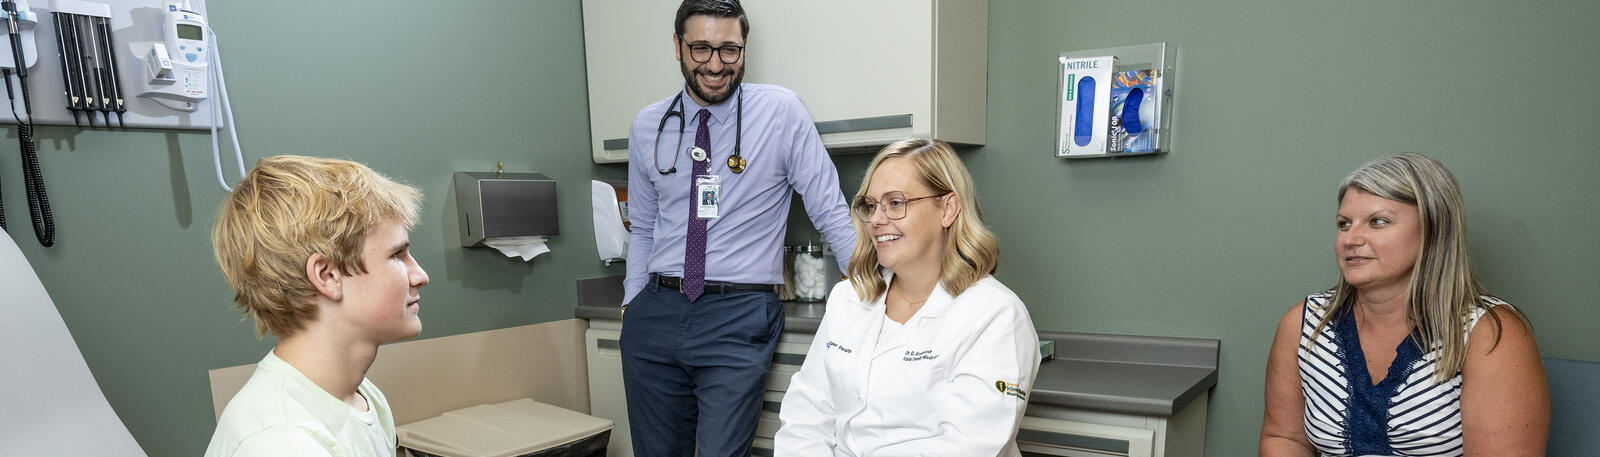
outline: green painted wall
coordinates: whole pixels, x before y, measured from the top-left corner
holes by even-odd
[[[1336,186],[1346,173],[1369,160],[1394,152],[1421,151],[1442,160],[1458,176],[1466,201],[1472,256],[1486,285],[1528,313],[1544,356],[1600,361],[1600,338],[1591,328],[1600,315],[1591,298],[1600,293],[1600,205],[1600,147],[1592,141],[1600,95],[1582,81],[1600,70],[1592,24],[1600,18],[1600,5],[1577,2],[1319,2],[1303,3],[1143,1],[1109,3],[1042,0],[990,0],[988,145],[961,151],[976,181],[987,220],[1002,242],[1000,278],[1028,303],[1037,329],[1213,338],[1222,340],[1220,377],[1210,401],[1206,456],[1255,455],[1260,425],[1265,358],[1278,318],[1308,293],[1331,286],[1338,275],[1332,252]],[[1180,63],[1173,152],[1166,156],[1068,161],[1051,157],[1055,129],[1056,59],[1060,52],[1158,42],[1178,46]],[[853,194],[870,158],[863,155],[838,157],[843,189]],[[817,239],[802,214],[795,214],[790,241]],[[1128,12],[1139,12],[1137,21],[1111,21]]]
[[[430,273],[432,283],[422,290],[426,338],[570,318],[576,298],[573,279],[608,274],[595,257],[587,185],[594,170],[588,153],[587,106],[580,6],[576,1],[494,2],[357,1],[295,1],[212,1],[209,15],[221,41],[227,79],[248,164],[263,156],[288,153],[349,158],[422,188],[426,196],[422,221],[412,234],[414,256]],[[200,455],[215,425],[206,369],[256,362],[274,343],[254,338],[251,324],[230,306],[231,296],[212,258],[208,232],[223,193],[216,183],[207,135],[190,131],[118,131],[48,127],[39,132],[41,160],[59,229],[57,246],[45,249],[34,238],[28,222],[13,128],[5,127],[10,143],[1,143],[0,170],[10,231],[44,282],[112,406],[150,456]],[[562,234],[551,241],[552,251],[529,264],[484,248],[460,249],[450,181],[453,170],[490,171],[500,160],[508,171],[536,171],[557,179]]]
[[[1600,293],[1600,240],[1593,227],[1599,225],[1600,155],[1592,134],[1600,94],[1581,81],[1600,70],[1594,26],[1600,6],[1578,2],[1312,2],[1178,1],[1084,2],[993,0],[990,4],[988,146],[965,153],[1004,253],[1000,277],[1026,300],[1039,329],[1221,338],[1221,373],[1210,403],[1206,455],[1254,455],[1259,431],[1265,356],[1278,318],[1305,294],[1332,285],[1337,274],[1332,251],[1336,183],[1364,161],[1397,151],[1421,151],[1451,167],[1464,191],[1473,258],[1488,287],[1520,306],[1532,318],[1543,355],[1600,361],[1600,337],[1590,329],[1600,316],[1591,298]],[[1162,157],[1065,161],[1051,157],[1055,117],[1056,56],[1061,52],[1159,41],[1178,46],[1180,56],[1173,153]],[[1138,19],[1114,20],[1132,12]]]
[[[1600,294],[1600,245],[1597,241],[1600,149],[1585,141],[1600,96],[1581,83],[1600,68],[1592,26],[1600,7],[1576,2],[1327,2],[1311,4],[1158,1],[1109,4],[1039,0],[990,0],[989,146],[964,151],[1004,254],[999,277],[1028,301],[1039,329],[1217,338],[1223,341],[1221,377],[1212,397],[1206,455],[1253,455],[1259,425],[1264,359],[1276,319],[1305,293],[1330,285],[1337,274],[1330,255],[1334,186],[1343,175],[1366,160],[1405,149],[1430,153],[1450,166],[1464,186],[1474,256],[1488,285],[1529,313],[1544,355],[1600,361],[1600,337],[1587,328],[1600,314],[1585,298]],[[211,20],[219,31],[247,160],[281,152],[333,156],[359,160],[425,189],[424,221],[413,233],[415,254],[433,278],[424,294],[424,338],[570,318],[574,278],[622,273],[595,262],[586,195],[588,178],[625,179],[625,166],[590,164],[579,2],[459,2],[449,15],[427,15],[437,3],[411,2],[215,2]],[[212,176],[207,137],[191,132],[83,130],[55,127],[39,132],[43,164],[58,218],[60,245],[44,250],[31,238],[15,153],[0,154],[0,170],[12,231],[50,292],[112,405],[150,455],[195,455],[203,449],[213,424],[205,369],[255,362],[268,347],[228,305],[230,296],[212,261],[206,234],[221,194]],[[1166,40],[1181,50],[1174,153],[1160,157],[1066,161],[1053,158],[1055,57],[1059,52]],[[562,234],[533,265],[506,260],[490,250],[457,248],[449,172],[490,168],[498,160],[514,171],[539,171],[560,180]],[[839,157],[843,188],[854,192],[868,156]],[[788,237],[792,242],[816,238],[801,215]],[[1134,26],[1104,22],[1126,10],[1144,13]],[[297,35],[280,33],[288,20],[301,20]],[[312,8],[326,16],[291,16],[291,10]]]

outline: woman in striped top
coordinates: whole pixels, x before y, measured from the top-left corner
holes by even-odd
[[[1339,185],[1335,249],[1341,275],[1334,289],[1309,296],[1281,318],[1267,364],[1264,420],[1260,442],[1261,456],[1543,456],[1549,423],[1549,397],[1541,361],[1527,319],[1512,306],[1489,294],[1474,278],[1467,255],[1461,197],[1453,176],[1441,163],[1421,154],[1405,153],[1374,161],[1353,172]]]

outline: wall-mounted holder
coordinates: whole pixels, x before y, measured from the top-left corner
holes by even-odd
[[[477,246],[499,238],[541,236],[553,236],[559,234],[556,198],[556,181],[544,175],[535,173],[488,172],[454,172],[453,179],[461,227],[460,242],[463,247]]]
[[[1141,45],[1063,52],[1058,57],[1057,131],[1054,155],[1060,158],[1116,157],[1170,152],[1175,87],[1176,49],[1162,42]]]

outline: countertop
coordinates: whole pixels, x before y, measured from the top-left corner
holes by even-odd
[[[825,306],[825,302],[783,302],[785,314],[784,332],[815,333],[819,327]],[[578,305],[575,312],[577,318],[586,319],[620,320],[622,313],[619,305]]]
[[[620,306],[623,294],[622,275],[578,280],[578,305],[575,311],[575,317],[583,319],[595,319],[620,320],[622,312]],[[825,302],[804,302],[793,301],[784,303],[785,319],[784,332],[815,333],[819,327],[825,306]]]
[[[1036,404],[1169,418],[1216,384],[1220,341],[1213,339],[1161,337],[1064,332],[1039,332],[1040,340],[1055,340],[1056,358],[1042,363],[1029,402]]]
[[[1039,332],[1040,340],[1055,340],[1056,357],[1041,363],[1029,404],[1169,418],[1216,384],[1220,341],[1212,339],[1060,332]],[[620,320],[620,279],[598,278],[588,284],[590,293],[585,294],[585,280],[580,280],[579,303],[575,310],[576,318],[612,320]],[[785,302],[785,332],[814,333],[820,325],[825,303]],[[619,292],[600,292],[595,289],[610,288],[613,283]]]

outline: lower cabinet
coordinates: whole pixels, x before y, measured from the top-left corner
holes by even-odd
[[[591,415],[612,420],[614,424],[607,450],[607,457],[633,457],[623,382],[619,339],[621,327],[621,321],[591,319],[585,335],[585,348],[587,360],[588,381]]]
[[[1170,418],[1081,410],[1041,404],[1030,404],[1017,436],[1018,445],[1024,457],[1055,456],[1088,457],[1120,456],[1139,457],[1182,457],[1203,455],[1208,394],[1202,394]],[[591,320],[585,338],[588,369],[591,415],[615,421],[607,453],[607,457],[633,457],[622,374],[619,339],[622,322],[610,320]],[[780,425],[778,411],[792,377],[800,368],[813,338],[812,333],[785,333],[781,335],[767,380],[767,389],[751,452],[752,456],[769,457],[773,455],[773,438]]]
[[[1197,456],[1203,454],[1208,394],[1202,394],[1172,417],[1156,417],[1083,410],[1036,404],[1029,406],[1017,436],[1018,445],[1024,457],[1055,456],[1086,457],[1120,456],[1139,457],[1174,457]]]
[[[619,339],[621,327],[621,321],[591,319],[585,335],[585,346],[588,366],[591,415],[613,420],[615,425],[611,433],[607,457],[633,457],[622,374]],[[751,452],[753,456],[769,457],[773,455],[773,438],[780,424],[778,414],[782,399],[792,377],[801,367],[813,336],[809,333],[786,333],[781,334],[767,379],[767,389]]]

